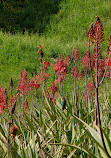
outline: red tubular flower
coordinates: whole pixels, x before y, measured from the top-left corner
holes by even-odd
[[[50,76],[50,74],[46,73],[48,74],[44,73],[43,73],[41,77],[40,81],[46,81]]]
[[[36,80],[34,84],[34,86],[37,90],[40,86],[40,85],[37,80]]]
[[[30,78],[27,85],[28,85],[28,89],[31,90],[34,88],[34,82],[33,78]]]
[[[0,89],[0,115],[2,112],[3,111],[7,108],[7,97],[6,88],[3,87],[3,85]]]
[[[111,35],[110,33],[109,40],[109,44],[108,42],[109,46],[110,52],[111,50]]]
[[[90,92],[94,90],[94,85],[92,81],[90,80],[87,85],[87,91]]]
[[[82,73],[83,72],[79,71],[78,76],[79,82],[82,78]]]
[[[56,73],[57,74],[65,72],[67,73],[68,69],[68,65],[66,61],[67,60],[62,59],[62,57],[60,53],[58,60],[57,58],[57,61],[54,65],[54,69]]]
[[[93,37],[95,44],[97,42],[99,44],[104,41],[103,35],[104,36],[102,23],[101,22],[99,17],[98,16],[96,17],[97,19],[94,25],[94,33]]]
[[[50,63],[46,61],[43,61],[43,70],[46,72],[48,70],[48,66],[50,66]]]
[[[84,69],[87,70],[85,69],[90,69],[90,59],[88,51],[86,51],[86,52],[82,58],[81,62]]]
[[[27,86],[28,84],[28,89],[31,90],[35,89],[34,88],[38,89],[40,86],[39,79],[40,77],[36,75],[35,77],[29,79],[28,83]]]
[[[110,33],[109,40],[109,44],[108,42],[109,46],[107,48],[107,55],[110,56],[111,56],[111,35]]]
[[[108,44],[110,45],[107,47],[107,55],[104,61],[104,65],[106,69],[106,67],[111,67],[111,35],[110,33],[109,42]]]
[[[110,76],[110,74],[108,70],[107,70],[105,74],[105,78],[111,77]]]
[[[60,82],[64,82],[65,80],[66,75],[67,74],[63,73],[61,74],[60,75]],[[59,81],[59,78],[58,79]]]
[[[76,80],[78,77],[78,69],[76,65],[75,66],[73,70],[72,75]]]
[[[21,94],[22,96],[24,91],[26,94],[28,89],[27,90],[28,86],[27,88],[27,74],[25,69],[23,69],[20,75],[20,79],[17,92],[17,95]]]
[[[73,51],[73,59],[75,63],[79,58],[79,52],[77,48],[76,47]]]
[[[91,97],[91,94],[86,92],[85,90],[84,97],[84,101],[88,101],[86,100]]]
[[[57,62],[54,64],[54,70],[55,70],[55,72],[57,74],[58,80],[60,79],[61,80],[61,82],[64,82],[67,71],[68,72],[68,66],[70,65],[67,62],[65,59],[62,59],[62,56],[60,55],[59,58],[57,59]],[[61,79],[60,78],[61,78]]]
[[[67,54],[66,59],[66,60],[68,64],[69,66],[70,64],[70,62],[71,58],[69,54]]]
[[[87,35],[87,39],[88,41],[91,40],[92,41],[94,33],[93,27],[93,23],[92,23],[88,31]]]
[[[52,98],[52,93],[50,92],[45,94],[47,95],[46,96],[51,104],[54,105],[54,101],[55,101],[53,97]]]
[[[106,66],[111,67],[111,58],[106,57],[104,61],[104,62],[105,68]]]
[[[39,48],[38,53],[41,51],[44,46],[44,43],[41,47],[41,45],[37,46]]]
[[[28,103],[27,98],[26,98],[23,104],[23,109],[26,113],[28,110]]]
[[[101,52],[99,46],[97,49],[97,53],[98,67],[98,76],[100,77],[102,74],[104,67],[104,60],[103,62]],[[91,65],[94,71],[96,71],[96,48],[94,48],[94,51],[91,58]]]
[[[52,83],[50,87],[50,90],[54,93],[58,91],[58,87],[57,82],[53,81],[52,82]]]
[[[92,81],[90,80],[87,85],[87,91],[85,91],[84,95],[84,99],[85,101],[92,96],[90,95],[93,94],[94,94],[94,85]]]
[[[12,106],[16,103],[16,98],[14,94],[13,94],[9,104],[10,108]]]
[[[40,54],[41,60],[43,58],[44,54],[42,50],[43,46],[44,48],[44,43],[42,46],[40,45],[37,47],[39,48],[38,53]]]
[[[26,82],[27,78],[27,73],[25,69],[22,69],[20,76],[20,80],[24,79]]]

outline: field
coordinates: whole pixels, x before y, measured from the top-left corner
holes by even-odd
[[[111,158],[111,93],[110,89],[111,85],[111,60],[111,38],[110,31],[111,21],[110,17],[111,13],[110,8],[111,2],[102,0],[100,1],[78,1],[78,2],[70,0],[65,2],[61,0],[59,12],[51,17],[50,22],[46,27],[43,34],[31,33],[30,34],[26,31],[24,35],[18,33],[14,35],[0,32],[0,85],[1,83],[0,93],[0,157],[9,158],[17,157],[26,158],[30,157],[35,158],[40,157],[47,158],[45,157],[60,158],[64,157],[85,158],[85,157],[92,158]]]

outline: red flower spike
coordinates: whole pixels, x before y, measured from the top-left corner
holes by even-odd
[[[28,90],[26,81],[23,79],[21,80],[20,81],[18,87],[17,93],[18,91],[19,95],[20,93],[22,97],[23,91],[27,93],[27,89]]]
[[[52,93],[50,92],[45,94],[47,95],[46,96],[51,104],[54,105],[54,101],[55,101],[52,96]]]
[[[87,34],[87,39],[88,41],[93,39],[94,32],[93,27],[93,22],[90,26],[90,27]]]
[[[79,58],[79,52],[77,48],[76,47],[73,51],[73,59],[75,63]]]
[[[58,81],[60,78],[61,82],[64,82],[66,74],[68,71],[68,66],[69,66],[68,62],[64,59],[63,60],[61,55],[59,55],[59,58],[58,58],[56,63],[54,65],[54,69],[56,74],[58,78]]]
[[[109,43],[108,43],[111,48],[111,35],[110,33],[109,39]]]
[[[17,101],[15,95],[13,94],[11,99],[9,103],[9,107],[13,106],[16,102]]]
[[[87,70],[85,69],[90,69],[90,59],[88,51],[86,51],[86,52],[82,58],[81,62],[84,69]]]
[[[30,78],[28,82],[28,88],[29,90],[33,90],[34,88],[38,89],[40,86],[39,79],[40,77],[36,75],[34,78]]]
[[[64,82],[65,80],[66,75],[64,73],[60,75],[60,82]],[[59,78],[58,79],[59,81]]]
[[[90,98],[91,97],[89,92],[89,94],[88,95],[86,91],[85,90],[84,97],[84,101],[87,101],[88,97]]]
[[[99,17],[98,16],[96,17],[97,19],[94,25],[94,42],[96,43],[97,42],[99,44],[104,41],[103,35],[104,36],[102,23],[101,22]]]
[[[3,85],[0,89],[0,115],[2,112],[3,111],[7,108],[7,97],[6,88],[3,87]]]
[[[28,110],[28,103],[27,98],[26,98],[23,104],[23,109],[26,113]]]
[[[18,87],[17,94],[18,96],[20,94],[22,97],[24,91],[27,95],[28,86],[27,88],[27,73],[25,69],[23,69],[20,75],[20,79]]]
[[[73,70],[72,75],[76,80],[78,77],[78,69],[76,65],[75,66]]]
[[[41,81],[46,81],[50,76],[50,74],[48,74],[44,73],[43,75],[42,73],[42,76],[40,80]]]
[[[94,85],[92,81],[90,80],[87,85],[87,91],[90,92],[94,90]]]
[[[50,66],[50,63],[46,61],[43,61],[43,70],[46,72],[48,70],[48,66]]]
[[[109,52],[111,56],[111,35],[110,33],[109,40],[109,44],[108,42],[109,46]]]
[[[110,76],[110,74],[108,70],[107,70],[105,74],[105,78],[111,77]]]
[[[66,60],[68,64],[69,66],[70,64],[70,62],[71,58],[69,54],[67,54],[66,59]]]
[[[102,74],[102,72],[104,68],[104,61],[102,59],[101,51],[99,47],[97,48],[97,52],[98,66],[98,76],[100,77]],[[91,65],[94,71],[96,71],[96,48],[95,46],[94,51],[91,58]]]
[[[108,64],[108,68],[109,67],[111,66],[111,58],[106,57],[104,61],[105,68]]]
[[[23,69],[20,75],[20,80],[24,79],[26,82],[27,78],[27,73],[25,69]]]
[[[82,73],[83,72],[79,71],[78,76],[79,82],[82,78]]]
[[[38,89],[40,86],[39,82],[36,80],[35,80],[34,84],[34,88]]]
[[[87,85],[87,90],[84,94],[84,99],[85,101],[92,96],[90,95],[93,94],[94,94],[94,85],[92,81],[90,80]]]
[[[33,78],[30,78],[27,85],[28,85],[28,89],[31,90],[34,88],[34,82]]]
[[[53,81],[50,87],[51,91],[54,93],[58,91],[58,87],[57,82]]]

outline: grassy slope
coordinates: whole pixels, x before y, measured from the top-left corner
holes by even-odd
[[[25,36],[24,36],[20,34],[16,35],[9,35],[0,33],[0,85],[3,84],[7,87],[9,87],[10,77],[12,76],[16,87],[18,82],[20,73],[22,68],[25,68],[30,75],[32,71],[34,72],[39,70],[39,66],[38,61],[39,61],[37,53],[37,46],[44,43],[45,44],[44,49],[45,54],[45,58],[51,60],[51,57],[57,57],[60,52],[63,56],[67,54],[71,54],[72,56],[72,51],[74,47],[78,47],[79,50],[81,55],[86,51],[86,33],[89,27],[92,22],[95,22],[96,18],[96,15],[98,15],[103,23],[105,36],[105,40],[102,46],[102,51],[105,52],[107,46],[108,38],[110,33],[111,19],[111,9],[110,11],[111,1],[109,0],[106,1],[104,0],[63,0],[60,5],[60,9],[57,15],[53,15],[51,19],[50,25],[46,26],[46,29],[44,35],[40,36],[36,35],[38,34],[33,34],[29,36],[26,32]]]

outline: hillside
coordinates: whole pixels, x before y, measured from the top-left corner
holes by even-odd
[[[39,68],[38,61],[37,46],[44,43],[44,47],[45,57],[46,59],[51,60],[52,58],[56,58],[60,53],[64,56],[66,56],[66,54],[70,54],[72,57],[72,52],[75,47],[77,47],[81,55],[86,51],[87,47],[86,34],[89,27],[91,23],[95,21],[97,15],[99,16],[102,22],[104,28],[105,40],[102,45],[102,52],[106,53],[106,49],[110,32],[111,24],[111,9],[110,11],[111,1],[109,0],[84,0],[64,0],[60,2],[59,7],[60,8],[57,14],[52,14],[50,17],[50,23],[46,25],[45,30],[43,34],[39,35],[37,33],[33,34],[33,33],[29,35],[26,31],[24,36],[23,35],[19,33],[14,35],[5,33],[4,35],[1,31],[0,36],[0,77],[1,75],[0,81],[0,85],[3,84],[7,86],[8,87],[11,76],[13,77],[15,84],[16,87],[19,79],[19,75],[22,69],[24,67],[31,76],[31,72],[35,72],[38,71],[38,66]]]

